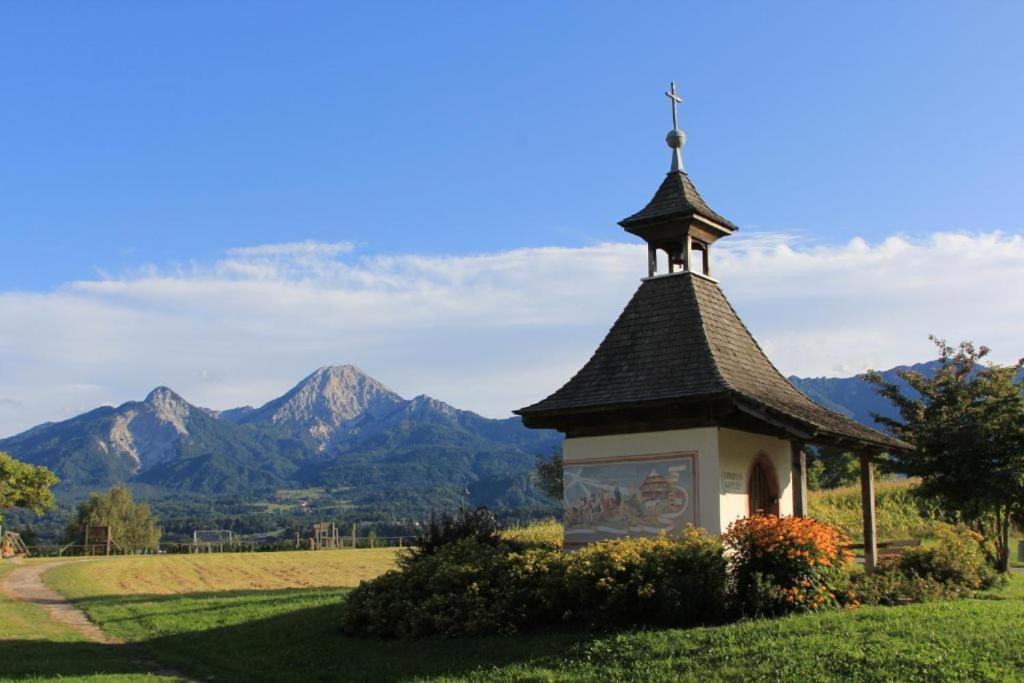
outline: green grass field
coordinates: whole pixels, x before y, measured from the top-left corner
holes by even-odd
[[[354,576],[382,560],[367,555],[379,551],[353,550],[318,553],[268,553],[263,568],[247,565],[253,554],[115,559],[72,564],[49,572],[48,583],[75,600],[104,629],[135,644],[145,657],[199,679],[211,676],[220,681],[379,680],[751,680],[964,680],[1024,680],[1024,577],[1016,576],[1009,587],[980,599],[793,616],[777,620],[757,620],[719,627],[596,635],[557,633],[464,640],[404,642],[346,638],[338,632],[338,612]],[[254,589],[238,588],[239,579],[219,570],[233,566],[248,576],[243,581],[276,586],[283,575],[319,576],[319,585]],[[49,649],[65,662],[79,654],[65,641],[40,636],[33,661],[53,661]],[[325,585],[337,564],[363,567],[343,574],[336,586]],[[168,583],[157,593],[142,579],[157,573]],[[76,673],[75,666],[50,666],[39,674]],[[189,580],[203,572],[207,587],[196,591]],[[125,589],[124,577],[139,578],[135,592]],[[130,657],[121,669],[103,669],[129,674]],[[116,649],[103,651],[116,660]]]
[[[138,658],[128,655],[120,648],[87,642],[76,632],[51,620],[41,607],[12,600],[0,591],[0,680],[13,680],[26,681],[63,679],[71,681],[156,681],[159,677],[143,673],[146,667]],[[0,562],[0,579],[17,566],[6,562]]]

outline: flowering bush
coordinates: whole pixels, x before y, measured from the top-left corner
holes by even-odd
[[[765,615],[856,605],[859,601],[871,604],[895,604],[964,595],[992,586],[997,577],[986,565],[977,534],[948,526],[935,546],[911,550],[882,564],[876,574],[851,573],[847,537],[830,525],[807,518],[756,516],[734,522],[720,540],[692,526],[679,537],[632,538],[594,543],[572,553],[563,553],[549,533],[539,540],[516,533],[491,534],[489,524],[467,524],[461,529],[436,532],[430,551],[409,552],[399,561],[398,568],[359,586],[346,600],[342,624],[347,633],[387,637],[464,636],[514,633],[541,627],[560,626],[611,629],[641,626],[684,626],[717,623],[736,615]]]
[[[719,622],[724,618],[727,605],[727,579],[726,562],[721,543],[702,529],[689,526],[680,537],[636,538],[600,542],[589,545],[568,556],[564,586],[570,611],[564,618],[582,623],[590,627],[613,628],[634,625],[681,626]]]
[[[811,610],[855,604],[849,590],[849,576],[846,570],[853,556],[845,547],[848,542],[846,536],[833,527],[810,518],[785,517],[781,518],[768,515],[756,515],[733,522],[722,538],[729,555],[732,586],[737,607],[745,615],[767,615],[799,610]]]

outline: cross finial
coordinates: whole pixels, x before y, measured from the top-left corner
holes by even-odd
[[[681,97],[677,95],[676,86],[674,82],[670,82],[670,90],[665,92],[665,96],[670,99],[671,103],[672,111],[673,129],[678,129],[677,108],[677,104],[679,104],[683,101]]]
[[[683,170],[682,162],[681,149],[686,139],[685,134],[678,128],[677,107],[683,100],[677,93],[675,83],[671,81],[669,90],[664,95],[670,99],[672,110],[673,128],[668,134],[666,138],[666,142],[673,151],[672,165],[671,170],[674,172]]]

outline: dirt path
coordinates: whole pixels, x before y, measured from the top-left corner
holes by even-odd
[[[44,608],[53,619],[79,633],[92,642],[107,644],[123,644],[122,640],[104,632],[81,611],[62,596],[44,584],[42,574],[53,568],[67,563],[67,561],[56,561],[52,562],[27,564],[13,569],[0,582],[0,589],[11,599],[27,602]]]
[[[92,642],[109,645],[126,645],[126,641],[105,632],[88,618],[85,613],[43,582],[42,576],[46,571],[61,565],[68,564],[68,560],[57,560],[51,562],[27,564],[15,568],[0,579],[0,592],[15,600],[27,602],[42,607],[55,621],[72,629]],[[163,667],[143,656],[139,658],[132,657],[134,662],[143,666],[151,673],[161,677],[166,677],[181,681],[192,681],[176,670]],[[139,655],[129,651],[124,651],[127,656]]]

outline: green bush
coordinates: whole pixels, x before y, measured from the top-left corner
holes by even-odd
[[[940,583],[959,587],[966,591],[980,590],[992,587],[997,581],[999,576],[988,562],[982,544],[984,539],[978,534],[966,528],[943,524],[935,529],[939,541],[934,546],[909,549],[900,556],[897,563],[899,569],[905,573],[932,579]]]
[[[858,575],[855,580],[855,587],[859,600],[864,604],[878,604],[891,605],[968,596],[996,585],[1006,579],[994,570],[987,561],[982,545],[983,540],[978,534],[965,528],[946,524],[936,524],[935,531],[938,540],[935,545],[908,549],[899,556],[883,561],[873,575]]]
[[[415,638],[434,635],[451,636],[518,632],[545,610],[542,600],[546,582],[543,574],[550,568],[560,574],[562,570],[552,551],[513,552],[509,545],[483,543],[471,537],[437,547],[429,554],[406,557],[399,568],[362,584],[351,593],[345,605],[343,627],[347,633],[385,637]],[[536,557],[546,554],[553,558]]]
[[[882,564],[874,574],[856,574],[852,580],[858,603],[868,605],[887,605],[892,606],[955,597],[959,594],[954,588],[932,579],[900,571],[898,565],[894,562]]]
[[[346,600],[342,621],[344,631],[354,635],[407,638],[509,634],[547,627],[610,629],[651,626],[674,627],[719,623],[734,615],[770,615],[793,611],[871,604],[892,605],[970,595],[1001,580],[988,566],[976,533],[944,524],[936,527],[937,543],[885,561],[872,576],[850,571],[846,539],[838,530],[814,520],[759,515],[735,522],[721,541],[693,526],[680,537],[634,538],[594,543],[572,553],[563,553],[549,524],[542,532],[519,529],[494,533],[440,534],[436,537],[454,539],[434,544],[430,553],[406,553],[396,569],[360,585]],[[466,525],[466,529],[481,529],[489,525]]]
[[[540,627],[563,626],[609,629],[637,626],[682,626],[722,621],[726,602],[726,565],[721,544],[700,529],[688,529],[682,538],[629,539],[596,543],[570,555],[549,546],[526,548],[505,541],[493,544],[467,537],[435,548],[430,554],[406,555],[398,568],[360,586],[350,594],[344,609],[343,628],[349,634],[407,638],[514,633]]]
[[[471,511],[464,510],[458,515],[443,514],[440,518],[432,514],[423,535],[418,537],[411,548],[412,557],[431,554],[440,548],[463,539],[470,538],[487,545],[497,545],[501,540],[501,532],[495,515],[483,506]]]
[[[685,626],[720,622],[725,618],[727,603],[727,565],[722,544],[702,529],[688,527],[680,537],[637,538],[593,543],[568,556],[564,585],[572,621],[591,627],[619,627],[637,625],[666,626]]]

